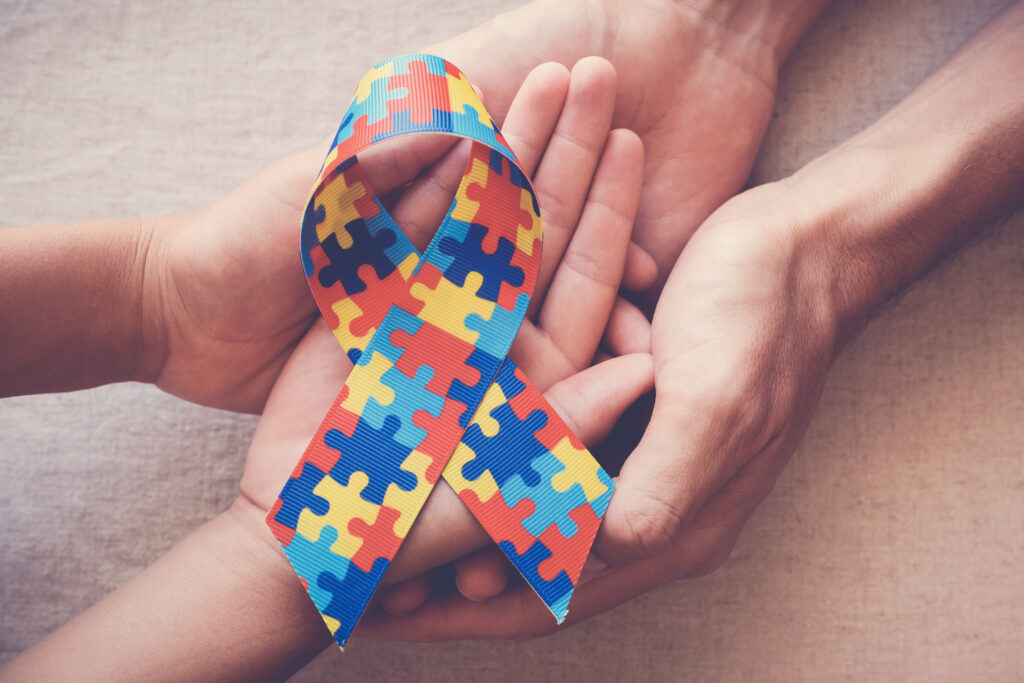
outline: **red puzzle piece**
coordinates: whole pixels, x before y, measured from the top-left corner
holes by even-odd
[[[421,366],[427,366],[434,370],[433,378],[425,385],[427,389],[441,396],[446,396],[453,381],[458,379],[468,386],[474,386],[480,379],[480,372],[468,364],[469,357],[475,349],[473,345],[450,334],[428,322],[424,322],[414,335],[403,329],[397,329],[391,334],[390,341],[395,347],[405,349],[395,364],[407,377],[414,377]],[[423,302],[415,300],[422,308]]]
[[[583,504],[569,512],[569,516],[576,522],[578,530],[572,537],[566,538],[560,532],[557,524],[553,524],[543,531],[538,539],[551,551],[551,556],[538,564],[538,575],[547,582],[553,580],[561,570],[565,570],[570,580],[575,585],[588,555],[593,540],[600,525],[600,521],[589,504]]]
[[[387,104],[389,115],[402,111],[410,111],[410,120],[414,123],[428,123],[433,120],[434,110],[450,111],[448,83],[445,77],[430,73],[424,61],[413,61],[408,64],[409,74],[393,74],[388,81],[388,91],[406,87],[409,93],[416,93],[415,97],[409,95],[400,98],[388,100]]]
[[[537,539],[523,528],[522,521],[534,513],[536,506],[533,500],[527,498],[521,499],[514,508],[509,508],[500,492],[496,492],[486,501],[480,501],[478,494],[473,489],[465,489],[459,493],[459,496],[496,543],[507,540],[515,547],[517,554],[524,554]]]
[[[416,411],[411,418],[416,427],[427,430],[427,436],[415,449],[431,458],[431,464],[426,468],[425,478],[431,485],[436,482],[464,431],[458,421],[467,409],[464,404],[456,400],[449,398],[445,401],[441,414],[436,418],[425,410]]]
[[[363,543],[351,560],[357,567],[366,572],[372,571],[375,560],[379,558],[392,559],[403,539],[394,534],[394,525],[401,515],[399,510],[385,505],[380,508],[373,524],[368,524],[362,519],[357,517],[350,520],[348,524],[348,531],[355,536],[363,539]]]

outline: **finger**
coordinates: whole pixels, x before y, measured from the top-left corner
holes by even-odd
[[[487,600],[501,593],[506,588],[510,575],[511,564],[498,548],[492,546],[483,549],[455,563],[455,581],[457,589],[465,598],[475,601]]]
[[[427,135],[401,135],[375,144],[359,153],[360,164],[376,194],[383,194],[400,187],[411,181],[440,158],[459,141],[458,137],[442,134],[431,134]]]
[[[538,324],[577,370],[589,365],[604,331],[620,285],[641,189],[643,168],[643,146],[639,137],[631,131],[619,129],[609,135],[576,229],[556,271],[539,313]]]
[[[489,536],[464,503],[445,481],[439,481],[431,493],[395,556],[384,578],[384,583],[397,583],[453,561],[486,546],[492,542]]]
[[[544,249],[537,284],[529,313],[535,317],[557,266],[561,261],[562,254],[576,227],[593,174],[608,136],[616,97],[616,73],[610,62],[599,57],[589,57],[581,60],[573,67],[566,101],[553,135],[544,153],[534,179],[534,186],[544,222]]]
[[[428,575],[419,575],[389,588],[382,589],[384,594],[379,601],[379,606],[391,615],[404,615],[412,612],[421,606],[429,599],[431,590],[431,583]]]
[[[654,286],[658,276],[658,268],[657,263],[652,256],[635,242],[631,241],[628,249],[625,268],[623,273],[622,286],[629,291],[642,292]]]
[[[440,159],[436,162],[407,189],[391,211],[392,218],[419,251],[423,253],[451,205],[453,198],[462,179],[472,142],[464,139],[454,146]]]
[[[659,554],[663,549],[678,543],[678,538],[705,503],[743,467],[767,448],[778,448],[803,430],[788,423],[785,435],[772,431],[777,423],[771,413],[785,403],[763,398],[769,382],[750,366],[749,356],[731,353],[726,341],[716,352],[669,368],[661,367],[658,374],[672,379],[658,385],[652,417],[640,442],[621,468],[616,491],[611,501],[600,531],[603,556],[616,565]],[[810,416],[796,418],[806,421]]]
[[[650,354],[633,354],[614,358],[594,366],[553,385],[543,396],[584,444],[592,445],[604,438],[621,414],[637,399],[654,386],[653,363]]]
[[[554,130],[569,88],[570,72],[564,65],[552,62],[539,65],[528,74],[510,107],[502,128],[502,133],[519,160],[522,168],[528,176],[532,176]]]
[[[651,324],[638,307],[620,296],[615,300],[602,341],[609,350],[616,355],[622,355],[632,353],[651,353]]]

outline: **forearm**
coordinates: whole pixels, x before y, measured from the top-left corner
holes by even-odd
[[[146,256],[152,234],[159,223],[169,219],[111,221],[0,230],[0,370],[0,396],[81,389],[109,382],[138,379],[150,372],[146,350],[148,320],[143,302]]]
[[[268,563],[268,554],[275,552],[260,534],[268,536],[260,512],[242,500],[230,509],[193,533],[145,571],[12,662],[3,673],[3,680],[156,681],[180,681],[283,680],[330,643],[330,636],[297,579],[289,572],[283,555]]]
[[[1016,3],[964,46],[948,63],[875,124],[781,183],[787,200],[809,238],[825,245],[825,255],[840,344],[858,330],[876,309],[954,251],[1021,206],[1024,189],[1024,3]]]

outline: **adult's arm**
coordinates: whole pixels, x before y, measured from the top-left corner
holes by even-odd
[[[746,519],[769,492],[807,428],[833,358],[879,308],[916,279],[1021,206],[1024,193],[1024,4],[1019,1],[1004,11],[906,99],[869,128],[782,181],[755,188],[730,200],[700,227],[682,252],[659,299],[652,330],[657,394],[653,416],[644,437],[623,468],[595,547],[612,563],[576,589],[568,622],[581,621],[673,580],[710,573],[726,560]],[[549,632],[555,626],[526,590],[512,590],[478,603],[456,595],[440,596],[406,617],[378,614],[364,624],[363,634],[415,640],[492,637],[528,637]]]

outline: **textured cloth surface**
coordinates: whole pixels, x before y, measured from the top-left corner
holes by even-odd
[[[343,657],[331,648],[295,678],[304,682],[361,677],[491,680],[1020,680],[1024,675],[1024,574],[1020,570],[1024,540],[1024,214],[924,279],[870,326],[836,363],[809,433],[770,497],[753,516],[725,568],[703,579],[673,584],[572,629],[532,643],[472,642],[426,645],[357,641]],[[394,2],[318,4],[295,3],[133,3],[3,2],[0,30],[0,199],[5,226],[190,211],[214,200],[269,162],[314,144],[330,133],[357,79],[369,64],[449,36],[508,6],[493,0],[421,4]],[[1,550],[0,643],[5,661],[137,573],[233,498],[255,418],[192,406],[147,386],[124,384],[71,394],[0,400]],[[870,0],[833,4],[804,40],[783,74],[773,121],[753,175],[754,183],[779,178],[877,119],[1001,7],[997,0]],[[325,91],[315,73],[326,69],[342,87]]]

